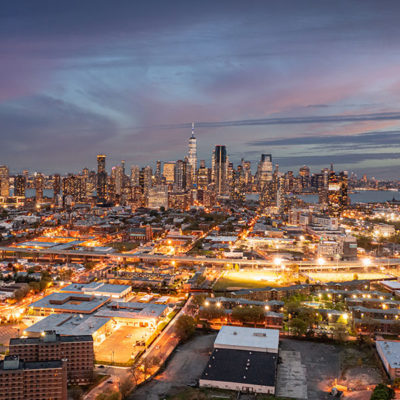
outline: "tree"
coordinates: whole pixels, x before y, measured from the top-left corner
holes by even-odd
[[[176,332],[179,337],[184,341],[188,340],[194,333],[195,332],[196,324],[194,318],[188,315],[181,315],[178,319],[175,325]]]
[[[308,326],[308,325],[303,319],[296,317],[297,318],[293,318],[289,323],[289,327],[295,335],[301,336],[305,334],[307,332]]]
[[[83,390],[78,386],[73,386],[69,389],[68,393],[69,397],[73,400],[82,400],[83,398]]]
[[[218,319],[222,318],[226,315],[224,309],[220,307],[216,307],[215,305],[210,305],[202,308],[199,313],[199,317],[202,318],[209,320]]]
[[[119,388],[122,398],[123,399],[127,399],[129,394],[134,388],[134,383],[132,379],[128,377],[121,382]]]
[[[121,400],[122,397],[120,392],[118,391],[107,391],[96,396],[96,400]]]
[[[373,394],[372,392],[371,400],[390,400],[394,398],[394,394],[395,394],[393,389],[383,384],[378,384],[374,389]]]
[[[261,322],[265,320],[265,311],[263,307],[243,307],[237,306],[239,307],[236,307],[232,310],[231,319],[239,321],[243,323],[252,323],[257,324],[255,323]]]
[[[333,335],[334,339],[340,341],[338,342],[343,342],[347,339],[348,335],[348,332],[345,324],[337,324],[334,328]]]

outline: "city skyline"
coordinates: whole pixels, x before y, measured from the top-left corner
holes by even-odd
[[[393,1],[373,2],[338,1],[333,4],[310,1],[302,4],[292,1],[270,4],[255,2],[250,6],[243,2],[193,3],[174,1],[172,5],[154,1],[145,5],[121,1],[116,8],[105,1],[72,3],[37,1],[34,6],[29,2],[9,3],[4,6],[0,22],[2,62],[0,68],[0,119],[2,123],[0,163],[8,165],[12,171],[27,169],[45,172],[77,172],[77,165],[95,169],[95,154],[106,152],[112,165],[123,159],[129,164],[145,165],[149,159],[176,160],[186,153],[188,133],[194,120],[198,140],[197,159],[210,160],[210,150],[217,144],[227,145],[231,161],[236,164],[243,158],[256,161],[261,153],[270,153],[284,170],[296,170],[306,163],[316,172],[333,162],[337,168],[380,178],[396,178],[400,160],[399,152],[400,84],[397,71],[400,60],[396,38],[400,32],[396,19],[399,4]]]

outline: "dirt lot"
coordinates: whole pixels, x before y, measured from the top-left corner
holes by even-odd
[[[123,363],[127,362],[131,359],[131,355],[135,355],[141,348],[135,346],[137,340],[142,340],[150,334],[149,328],[137,328],[124,326],[120,326],[112,335],[108,337],[100,344],[95,346],[95,357],[98,362],[112,362]]]
[[[350,387],[354,392],[345,397],[349,399],[363,399],[368,398],[368,391],[364,390],[368,387],[372,387],[381,382],[383,378],[379,364],[375,357],[374,350],[368,347],[364,347],[360,348],[355,345],[351,345],[341,346],[308,341],[300,341],[288,339],[281,339],[281,348],[284,350],[297,351],[301,353],[301,359],[306,368],[308,388],[308,400],[322,400],[331,398],[327,393],[334,383],[336,378],[338,383]]]
[[[212,349],[217,334],[211,334],[194,337],[194,339],[178,347],[171,359],[168,363],[165,371],[160,374],[150,382],[138,389],[130,398],[132,400],[157,400],[160,398],[164,398],[167,394],[172,396],[179,392],[188,385],[196,382],[205,367],[209,357],[209,353]]]

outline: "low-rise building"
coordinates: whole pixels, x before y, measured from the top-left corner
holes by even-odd
[[[387,372],[391,379],[400,378],[400,341],[388,341],[376,340],[376,348],[379,356]]]
[[[279,331],[274,329],[264,329],[223,326],[220,331],[214,344],[214,349],[210,357],[206,367],[199,381],[200,387],[207,387],[232,390],[244,392],[275,394],[276,371],[278,355],[279,339]]]

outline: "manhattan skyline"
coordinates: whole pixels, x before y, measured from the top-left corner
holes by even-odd
[[[330,4],[315,1],[267,3],[225,2],[148,2],[144,5],[121,0],[116,7],[105,1],[87,2],[23,2],[5,4],[0,19],[0,49],[2,56],[0,67],[0,113],[1,129],[0,164],[8,164],[12,171],[27,169],[52,173],[75,172],[86,166],[94,170],[96,153],[107,153],[111,166],[123,159],[129,164],[153,164],[158,159],[165,161],[180,159],[186,154],[193,120],[198,144],[198,159],[210,160],[215,144],[225,144],[232,162],[236,164],[243,158],[257,162],[261,153],[270,153],[283,170],[296,170],[305,163],[315,172],[334,163],[337,168],[380,178],[398,178],[397,171],[399,167],[400,83],[397,72],[400,61],[397,39],[400,32],[396,19],[399,4],[393,1],[337,2]]]

